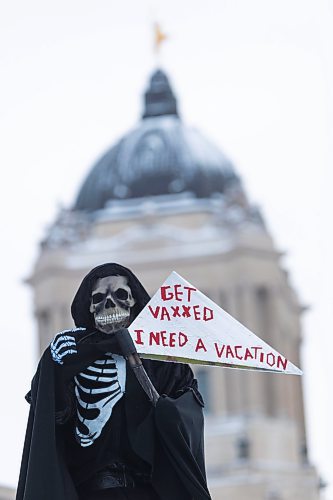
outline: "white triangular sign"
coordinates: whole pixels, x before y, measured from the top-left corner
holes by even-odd
[[[133,339],[139,354],[145,358],[209,365],[218,365],[231,368],[246,369],[301,375],[302,371],[276,351],[175,272],[172,272],[144,309],[140,313],[128,329]]]

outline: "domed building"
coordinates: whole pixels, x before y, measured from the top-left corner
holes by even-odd
[[[127,134],[98,161],[85,180],[75,203],[74,210],[94,211],[106,208],[111,201],[175,194],[187,192],[200,199],[210,198],[215,195],[227,193],[234,184],[238,183],[238,179],[233,170],[232,166],[225,156],[196,130],[184,126],[178,115],[176,100],[172,92],[165,74],[158,70],[152,77],[150,86],[145,97],[146,104],[142,120],[136,128]]]
[[[86,177],[71,208],[61,211],[45,237],[30,282],[34,290],[35,309],[41,350],[47,346],[56,332],[71,326],[70,305],[76,289],[82,278],[92,267],[105,262],[118,262],[132,269],[149,291],[155,292],[171,271],[175,270],[299,367],[301,306],[280,263],[281,253],[277,250],[258,209],[249,202],[239,177],[229,159],[198,131],[185,125],[179,116],[176,99],[165,73],[159,70],[153,74],[145,98],[142,121],[99,159]],[[210,490],[214,499],[243,500],[319,500],[319,482],[316,473],[307,460],[302,387],[300,377],[196,366],[195,370],[206,404],[206,462]]]

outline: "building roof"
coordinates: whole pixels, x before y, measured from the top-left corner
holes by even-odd
[[[178,114],[177,102],[165,73],[158,69],[152,75],[149,87],[145,94],[145,107],[142,119],[138,125],[107,151],[93,167],[84,181],[79,192],[73,210],[92,212],[106,208],[111,201],[181,193],[190,193],[198,198],[209,198],[217,194],[222,194],[240,182],[231,163],[221,151],[195,129],[185,126]]]

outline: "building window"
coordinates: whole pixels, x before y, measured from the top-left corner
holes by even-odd
[[[237,444],[237,458],[241,460],[248,460],[250,457],[250,443],[249,439],[245,436],[243,436],[238,439]]]
[[[266,500],[282,500],[282,498],[278,492],[274,490],[269,492],[266,498],[268,499]]]
[[[48,334],[50,328],[50,324],[51,320],[49,311],[47,310],[41,310],[37,315],[39,326],[41,333],[45,335],[46,334]]]
[[[211,413],[212,411],[211,388],[210,386],[209,373],[208,369],[204,368],[198,368],[200,369],[196,369],[196,377],[198,381],[198,384],[199,390],[203,398],[205,405],[204,411],[207,413]]]
[[[220,291],[219,294],[219,304],[222,309],[229,313],[229,307],[228,302],[227,295],[224,291]]]
[[[269,320],[269,292],[267,288],[263,287],[258,287],[256,290],[256,298],[258,311],[260,320],[261,320],[262,326],[263,329],[267,328],[267,324]]]

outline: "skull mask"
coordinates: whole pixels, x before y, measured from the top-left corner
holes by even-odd
[[[128,279],[124,276],[116,275],[101,278],[97,280],[92,290],[92,296],[91,300],[90,311],[94,316],[96,327],[101,331],[108,334],[113,333],[121,328],[127,328],[130,323],[130,317],[131,309],[137,301],[133,298],[131,289],[128,285]]]

